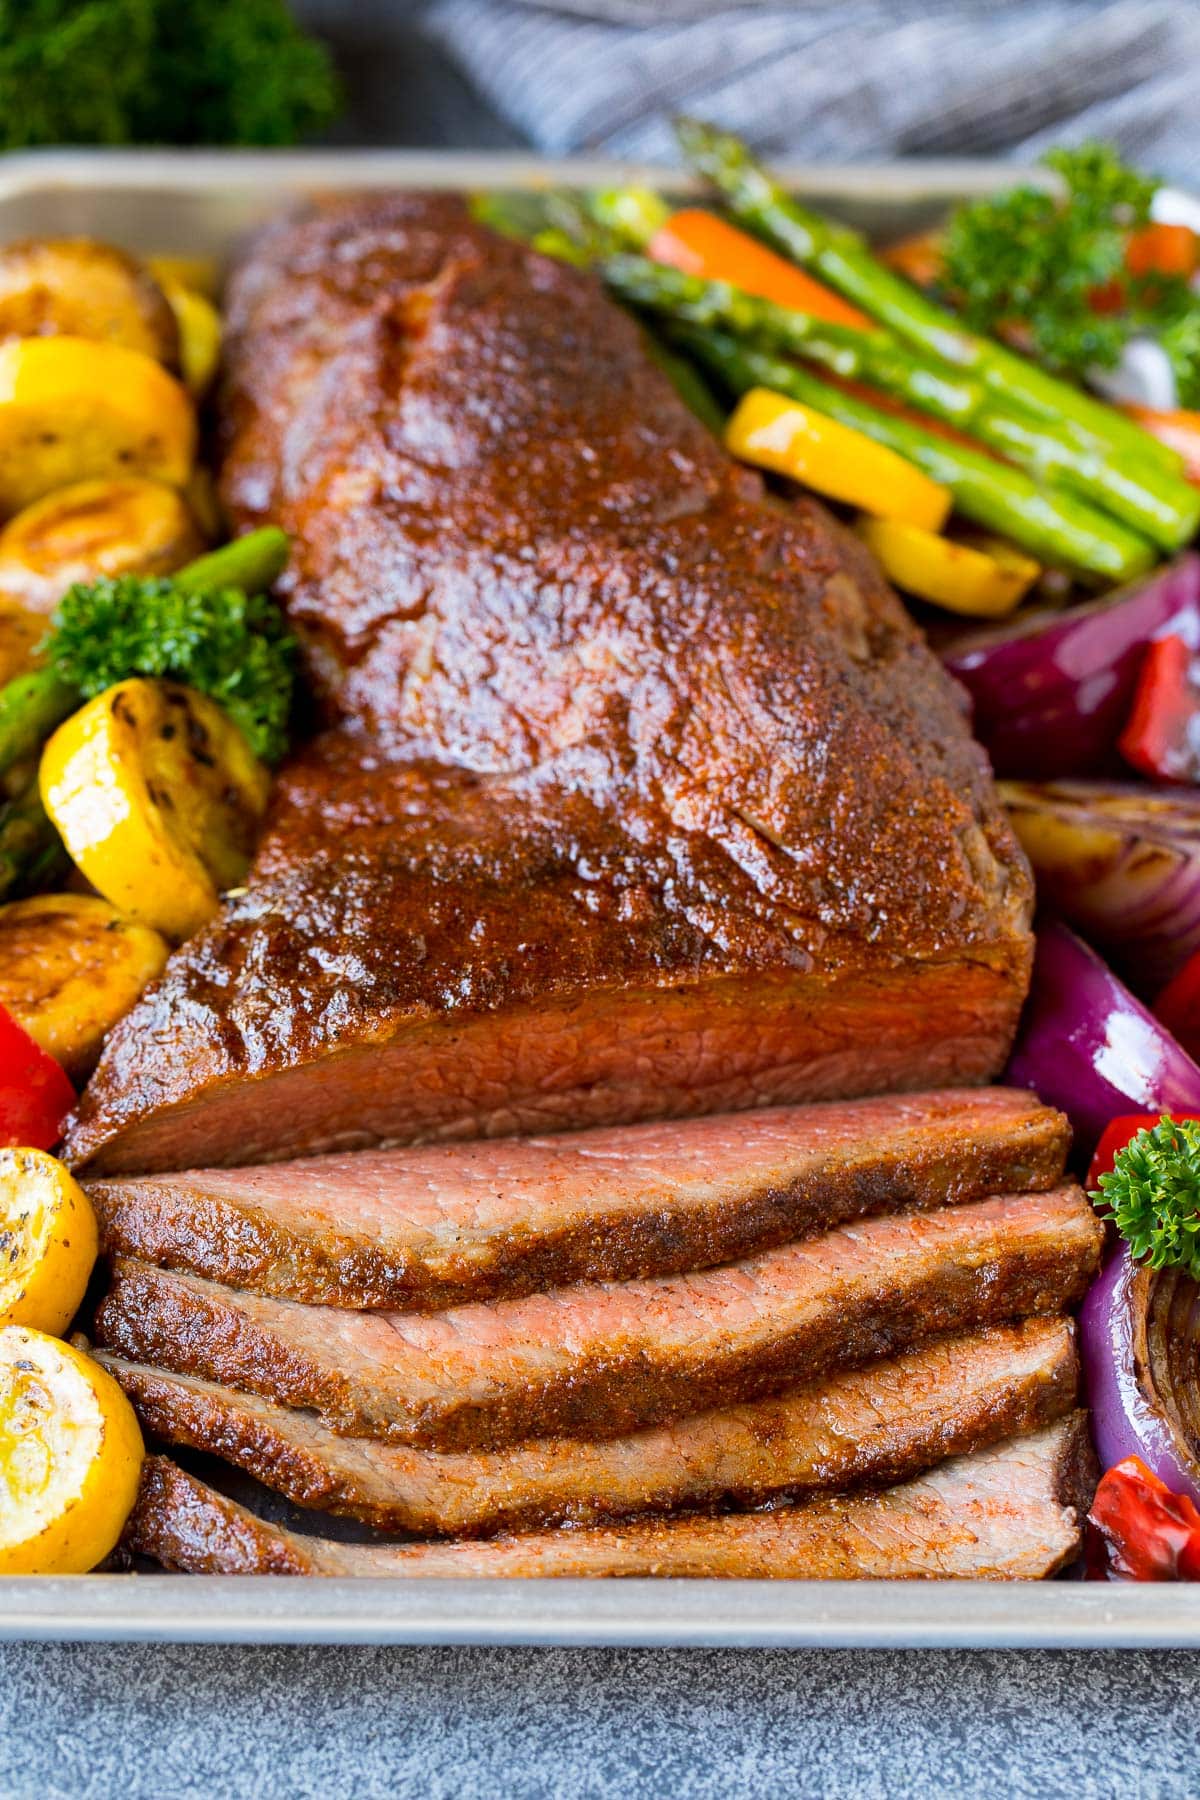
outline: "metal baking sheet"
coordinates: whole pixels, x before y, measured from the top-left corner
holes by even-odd
[[[1089,1584],[865,1583],[669,1580],[578,1581],[330,1580],[319,1578],[134,1575],[0,1581],[0,1638],[162,1642],[848,1648],[1193,1648],[1200,1647],[1200,1605],[1193,1587]]]
[[[562,1581],[355,1580],[188,1577],[144,1574],[0,1580],[0,1639],[186,1642],[807,1647],[1200,1647],[1200,1597],[1188,1587],[1115,1587],[1060,1581],[1041,1585],[968,1583],[824,1583],[678,1580]],[[505,188],[644,180],[681,193],[692,185],[678,173],[610,162],[436,152],[127,152],[49,151],[0,159],[0,242],[31,234],[89,234],[139,251],[232,257],[248,232],[307,196],[369,188]],[[931,224],[948,205],[1013,181],[1011,164],[937,161],[850,167],[793,167],[785,173],[797,192],[886,240]]]

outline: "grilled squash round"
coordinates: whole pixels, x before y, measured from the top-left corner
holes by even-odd
[[[122,479],[82,481],[53,492],[17,514],[0,531],[0,595],[41,613],[51,612],[71,583],[127,574],[157,575],[170,573],[201,554],[206,544],[188,503],[175,488],[147,478],[131,477]]]
[[[239,729],[213,700],[179,683],[136,678],[113,685],[61,725],[43,751],[39,779],[43,803],[78,868],[100,893],[129,916],[177,941],[194,934],[216,910],[221,891],[240,882],[246,872],[269,791],[269,771],[253,754]]]
[[[0,687],[33,667],[37,661],[38,647],[46,636],[47,624],[44,616],[19,604],[0,599]]]
[[[182,385],[146,354],[116,344],[69,336],[24,339],[0,344],[0,514],[10,516],[55,490],[81,480],[142,475],[182,488],[190,476],[196,449],[196,423],[193,405]]]
[[[97,1224],[90,1202],[62,1163],[43,1150],[23,1148],[0,1148],[0,1327],[17,1324],[58,1335],[66,1330],[82,1302],[98,1252]]]
[[[179,368],[179,333],[175,315],[159,282],[147,267],[116,247],[85,238],[33,238],[12,243],[0,251],[0,340],[63,334],[117,344],[151,357],[173,369]]]
[[[0,906],[0,1002],[39,1045],[63,1065],[77,1086],[96,1064],[105,1035],[161,971],[169,950],[161,934],[120,914],[109,902],[96,896],[48,893]]]
[[[137,1496],[144,1450],[140,1429],[129,1401],[105,1370],[79,1350],[39,1331],[19,1326],[0,1329],[0,1576],[82,1574],[98,1566],[114,1549]]]

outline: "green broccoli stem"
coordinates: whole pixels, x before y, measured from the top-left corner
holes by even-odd
[[[720,190],[738,219],[794,261],[815,271],[826,283],[905,340],[955,366],[975,372],[987,386],[1040,418],[1057,420],[1080,434],[1080,442],[1179,473],[1180,458],[1123,415],[999,344],[970,331],[961,321],[876,260],[861,235],[806,209],[773,180],[740,140],[692,119],[678,119],[675,130],[687,160]]]
[[[290,547],[289,535],[276,527],[264,527],[242,536],[199,558],[173,573],[169,578],[176,586],[190,592],[205,592],[228,588],[239,589],[248,596],[264,593],[280,575],[287,563]]]
[[[601,266],[607,283],[625,301],[701,327],[722,326],[762,348],[790,352],[844,377],[866,382],[967,433],[1031,472],[1038,480],[1054,482],[1093,502],[1170,552],[1192,538],[1200,521],[1200,489],[1164,470],[1082,448],[1055,422],[1009,406],[973,375],[941,365],[883,330],[863,331],[829,323],[816,316],[782,307],[724,282],[709,281],[631,254],[608,258]]]
[[[65,856],[61,841],[41,802],[37,779],[35,774],[21,792],[0,809],[0,900],[6,900],[19,890],[36,891],[55,875]]]
[[[969,519],[1016,542],[1045,562],[1119,583],[1145,571],[1156,560],[1152,545],[1115,520],[1074,496],[1037,484],[1021,470],[874,407],[816,378],[800,365],[752,348],[725,333],[681,325],[672,332],[672,340],[697,357],[736,394],[757,386],[767,387],[813,407],[898,452],[952,492],[957,508]]]

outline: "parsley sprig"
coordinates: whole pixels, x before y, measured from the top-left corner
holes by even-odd
[[[1018,324],[1028,334],[1035,356],[1055,372],[1082,377],[1091,369],[1114,367],[1131,337],[1145,332],[1160,339],[1175,372],[1180,406],[1200,406],[1200,300],[1181,276],[1154,272],[1135,276],[1124,265],[1128,234],[1148,222],[1158,180],[1128,168],[1110,147],[1094,143],[1050,152],[1042,161],[1062,176],[1065,198],[1028,185],[963,207],[953,216],[944,245],[944,283],[973,327],[993,334]],[[1097,294],[1106,296],[1103,310],[1096,307]]]
[[[202,691],[221,705],[242,731],[256,755],[275,763],[285,750],[294,674],[294,640],[287,634],[280,609],[269,597],[230,587],[209,591],[191,591],[168,578],[150,579],[126,576],[73,586],[60,602],[46,646],[46,662],[57,678],[86,700],[131,675],[172,677]]]
[[[1165,1114],[1156,1126],[1141,1131],[1115,1155],[1113,1171],[1099,1176],[1099,1191],[1090,1195],[1102,1216],[1111,1221],[1128,1244],[1135,1260],[1146,1262],[1154,1270],[1178,1266],[1200,1281],[1200,1121],[1173,1121]]]

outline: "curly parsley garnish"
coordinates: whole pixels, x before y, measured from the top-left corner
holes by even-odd
[[[1099,1176],[1099,1190],[1090,1196],[1103,1217],[1111,1221],[1129,1246],[1133,1257],[1155,1269],[1180,1267],[1200,1281],[1200,1121],[1173,1121],[1165,1115],[1156,1126],[1140,1131],[1115,1155],[1113,1171]]]
[[[961,207],[952,219],[944,245],[944,284],[974,328],[991,333],[1018,326],[1028,336],[1035,356],[1055,372],[1083,377],[1089,369],[1114,367],[1132,336],[1145,333],[1158,337],[1174,369],[1180,406],[1200,406],[1200,301],[1182,276],[1157,272],[1135,275],[1125,265],[1128,235],[1149,222],[1151,203],[1160,182],[1127,167],[1109,146],[1093,143],[1049,152],[1042,161],[1063,178],[1065,198],[1028,186]]]

